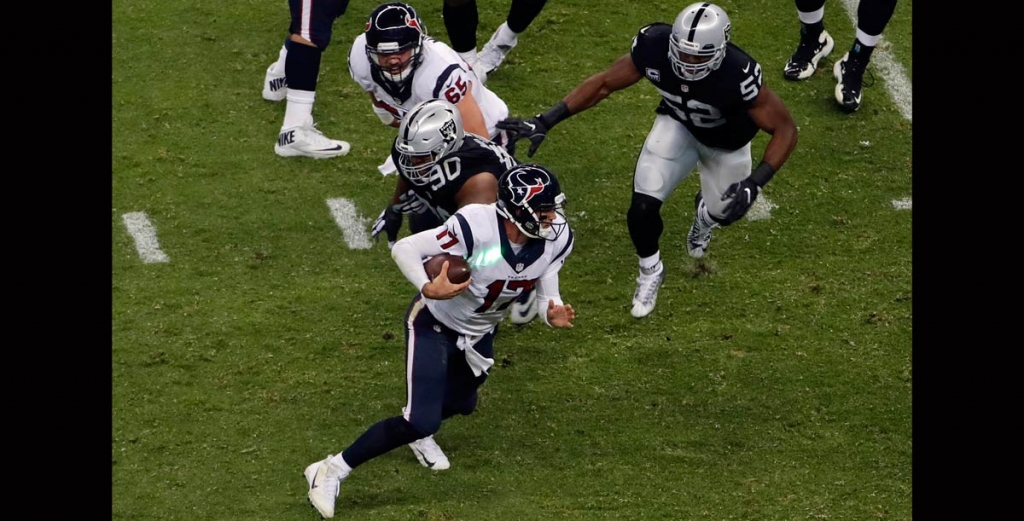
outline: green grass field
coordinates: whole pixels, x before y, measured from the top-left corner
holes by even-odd
[[[431,474],[404,447],[361,466],[343,485],[335,520],[906,520],[912,517],[912,210],[895,210],[893,201],[912,197],[912,123],[902,116],[877,69],[860,111],[848,116],[835,107],[831,66],[852,43],[854,27],[840,1],[827,3],[825,21],[837,47],[808,82],[787,83],[780,73],[799,36],[793,2],[722,1],[733,22],[732,39],[762,63],[765,80],[785,100],[800,128],[800,145],[765,191],[771,217],[717,230],[707,257],[696,262],[684,253],[698,176],[688,177],[665,205],[662,253],[668,272],[653,315],[639,321],[628,315],[637,267],[625,220],[636,156],[652,122],[659,94],[645,81],[558,125],[534,158],[554,170],[562,182],[577,243],[561,274],[561,293],[579,312],[574,330],[504,325],[496,342],[497,359],[475,415],[450,419],[435,437],[452,460],[452,469]],[[405,399],[403,314],[415,290],[398,271],[383,244],[350,250],[325,201],[342,197],[352,202],[368,226],[384,206],[395,181],[377,173],[396,131],[382,126],[347,71],[347,52],[376,2],[355,1],[336,24],[333,42],[324,55],[314,116],[327,136],[352,142],[352,153],[336,159],[279,158],[272,152],[285,108],[260,98],[261,81],[287,33],[289,11],[284,1],[114,0],[112,23],[112,511],[114,520],[319,520],[306,500],[305,465],[341,450],[378,419],[399,414]],[[552,0],[487,85],[506,100],[514,116],[529,116],[548,107],[583,80],[628,51],[637,28],[654,21],[670,22],[686,3]],[[900,2],[881,46],[912,76],[911,0]],[[143,263],[123,217],[145,211],[168,262]],[[509,2],[480,1],[480,46],[504,19]],[[447,43],[439,0],[415,3],[432,35]],[[753,142],[755,165],[769,137],[762,133]]]

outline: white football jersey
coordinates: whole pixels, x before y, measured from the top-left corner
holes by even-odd
[[[434,230],[438,251],[466,257],[470,264],[472,281],[467,289],[454,298],[446,300],[423,299],[431,313],[443,324],[464,335],[482,335],[491,331],[502,319],[506,308],[523,292],[534,286],[539,279],[548,273],[557,273],[574,246],[573,232],[567,224],[556,241],[530,239],[516,254],[508,240],[501,217],[493,204],[470,204],[461,208],[442,225]],[[560,214],[554,223],[565,222]]]
[[[423,37],[422,61],[413,73],[411,94],[407,100],[398,100],[375,82],[371,73],[371,65],[366,54],[366,37],[364,32],[356,38],[349,55],[349,71],[354,81],[388,106],[400,122],[416,104],[428,99],[441,98],[457,105],[467,91],[471,91],[482,112],[490,139],[494,139],[500,131],[494,127],[497,122],[507,117],[509,113],[506,103],[479,81],[476,75],[462,58],[446,44],[429,37]]]

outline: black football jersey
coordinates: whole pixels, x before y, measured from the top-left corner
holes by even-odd
[[[674,73],[669,56],[671,25],[664,23],[655,23],[643,27],[634,38],[631,56],[636,67],[656,88],[663,97],[655,112],[668,115],[685,125],[697,140],[706,146],[735,150],[750,142],[759,129],[748,113],[762,85],[761,66],[739,47],[729,41],[724,59],[719,68],[700,80],[686,81]]]
[[[490,173],[497,178],[508,169],[517,164],[516,160],[501,146],[474,134],[466,133],[458,149],[440,158],[431,169],[428,183],[420,186],[410,182],[411,188],[423,199],[434,208],[440,219],[446,219],[458,209],[455,199],[456,195],[466,181],[474,175],[484,172]],[[391,152],[394,163],[399,165],[399,152],[393,143]],[[399,175],[405,176],[400,167]]]

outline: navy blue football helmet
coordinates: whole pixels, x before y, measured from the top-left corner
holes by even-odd
[[[498,199],[496,206],[501,214],[515,224],[520,231],[529,237],[554,241],[559,237],[567,225],[563,211],[566,198],[555,175],[549,169],[537,164],[522,164],[509,169],[501,175],[498,181]],[[561,222],[556,223],[550,214],[545,216],[540,215],[552,211],[561,216]]]
[[[371,65],[387,80],[400,85],[407,81],[422,60],[422,43],[427,30],[413,7],[403,2],[390,2],[379,5],[370,15],[365,27],[367,57]],[[409,59],[389,66],[381,64],[382,56],[400,54],[409,50],[413,51]]]

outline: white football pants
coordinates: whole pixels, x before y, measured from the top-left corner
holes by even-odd
[[[702,195],[710,213],[716,217],[723,217],[725,202],[721,201],[721,195],[732,184],[740,181],[750,175],[752,163],[750,142],[739,149],[733,151],[705,146],[698,141],[685,126],[667,115],[658,114],[638,159],[634,174],[634,191],[654,197],[664,202],[680,183],[697,167],[700,179]]]

